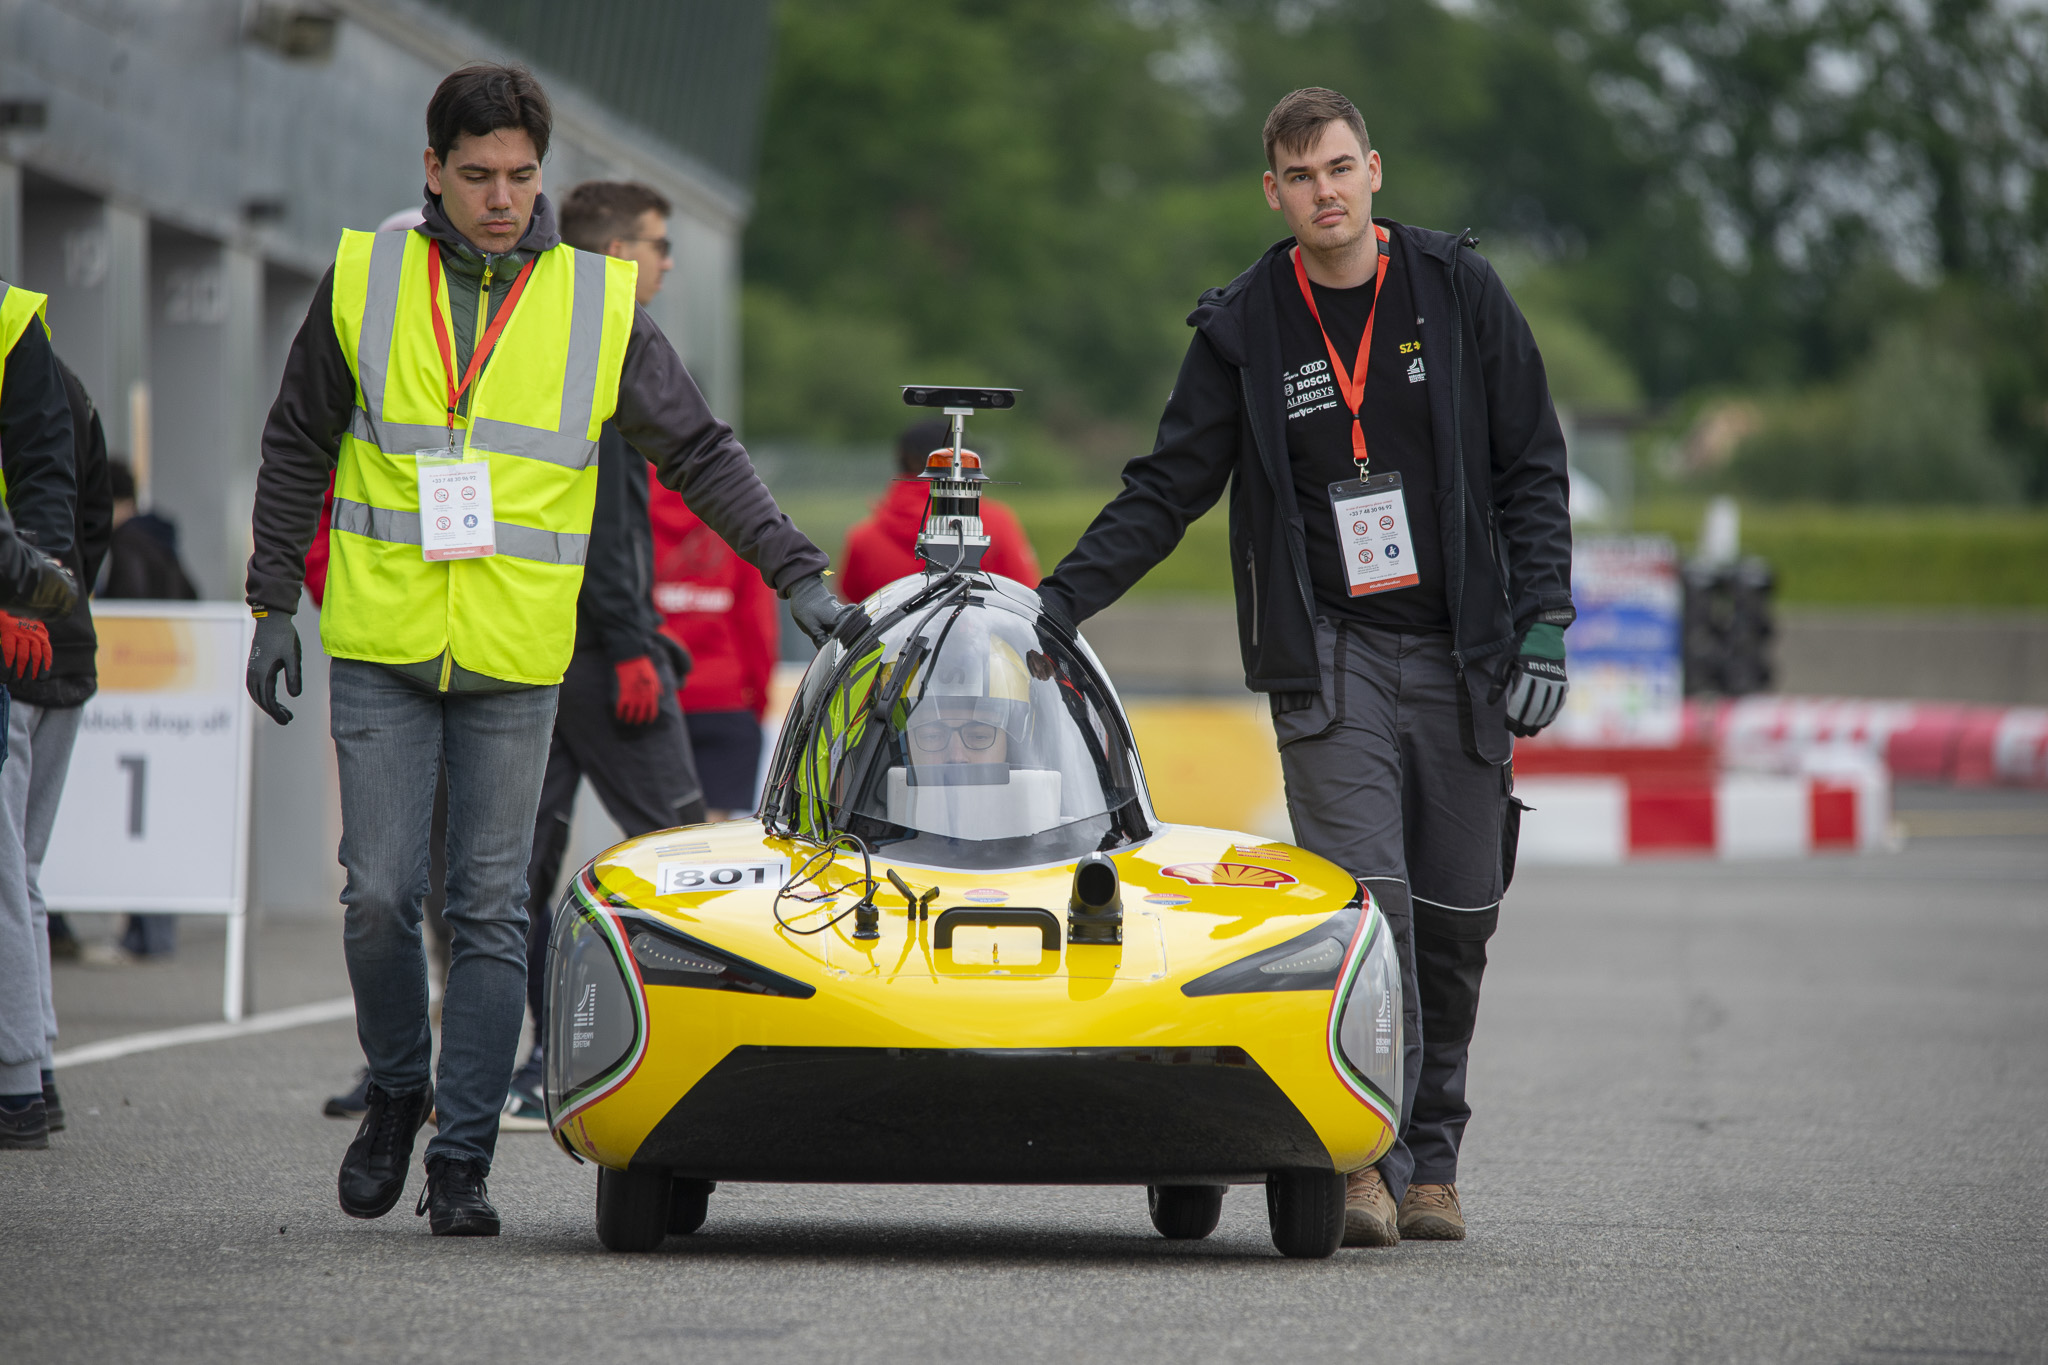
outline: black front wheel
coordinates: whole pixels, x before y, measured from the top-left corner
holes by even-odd
[[[1148,1187],[1148,1205],[1152,1223],[1162,1236],[1177,1240],[1197,1240],[1209,1236],[1218,1224],[1223,1197],[1228,1187],[1217,1185],[1154,1185]]]
[[[715,1183],[710,1181],[676,1178],[672,1183],[667,1229],[669,1235],[685,1235],[695,1232],[703,1225],[708,1213],[708,1198],[716,1188]]]
[[[1331,1256],[1341,1244],[1344,1229],[1346,1181],[1342,1174],[1331,1170],[1299,1169],[1271,1172],[1266,1187],[1271,1237],[1277,1249],[1287,1257],[1317,1259]]]
[[[646,1252],[658,1248],[670,1229],[672,1179],[666,1171],[631,1170],[623,1171],[599,1168],[595,1217],[599,1239],[605,1248],[619,1252]]]

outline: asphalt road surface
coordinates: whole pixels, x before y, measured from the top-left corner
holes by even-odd
[[[1233,1190],[1210,1240],[1169,1244],[1152,1233],[1137,1189],[724,1186],[702,1231],[640,1258],[604,1253],[592,1231],[593,1178],[535,1135],[505,1135],[491,1184],[507,1230],[497,1241],[436,1241],[407,1201],[381,1222],[352,1222],[335,1208],[332,1178],[351,1128],[317,1113],[358,1064],[346,1022],[194,1045],[75,1067],[60,1076],[73,1124],[46,1153],[0,1153],[0,1351],[6,1361],[645,1360],[976,1361],[1805,1361],[1887,1365],[2048,1360],[2048,839],[2009,836],[1915,840],[1901,854],[1771,865],[1674,864],[1523,875],[1494,944],[1470,1087],[1477,1106],[1461,1178],[1471,1240],[1287,1262],[1271,1251],[1259,1190]],[[158,970],[67,971],[59,986],[77,1014],[130,1008]],[[268,934],[271,955],[295,944],[300,999],[338,983],[339,946],[328,927]]]

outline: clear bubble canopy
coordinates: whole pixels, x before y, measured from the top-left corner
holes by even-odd
[[[1154,825],[1126,719],[1088,646],[1044,618],[1036,594],[998,575],[970,574],[907,577],[868,599],[869,629],[851,646],[829,642],[807,672],[777,752],[764,811],[772,828],[822,841],[847,833],[895,858],[939,867],[996,868],[1062,861],[1144,839]]]

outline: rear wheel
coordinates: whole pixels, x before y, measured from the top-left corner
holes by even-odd
[[[708,1198],[716,1187],[715,1182],[678,1178],[672,1181],[667,1228],[669,1235],[686,1235],[694,1232],[702,1226],[708,1214]]]
[[[1148,1205],[1151,1219],[1158,1232],[1169,1239],[1195,1240],[1207,1237],[1216,1228],[1226,1187],[1218,1185],[1154,1185],[1148,1187]]]
[[[644,1252],[656,1249],[667,1235],[670,1217],[672,1180],[666,1171],[631,1170],[622,1172],[601,1167],[598,1173],[596,1218],[599,1241],[609,1250],[621,1252]]]
[[[1270,1173],[1266,1184],[1267,1200],[1272,1240],[1282,1255],[1295,1258],[1324,1258],[1332,1255],[1341,1243],[1344,1227],[1346,1182],[1343,1174],[1327,1170],[1297,1169]]]

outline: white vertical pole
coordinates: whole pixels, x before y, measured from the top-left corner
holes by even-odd
[[[243,1017],[245,960],[246,907],[239,902],[226,918],[225,980],[223,999],[223,1013],[225,1021],[236,1022]]]
[[[227,921],[224,996],[224,1017],[231,1023],[243,1016],[249,874],[251,803],[253,775],[254,706],[237,707],[237,791],[235,803],[231,902]],[[246,658],[253,640],[254,620],[245,614],[240,620],[238,658]]]

